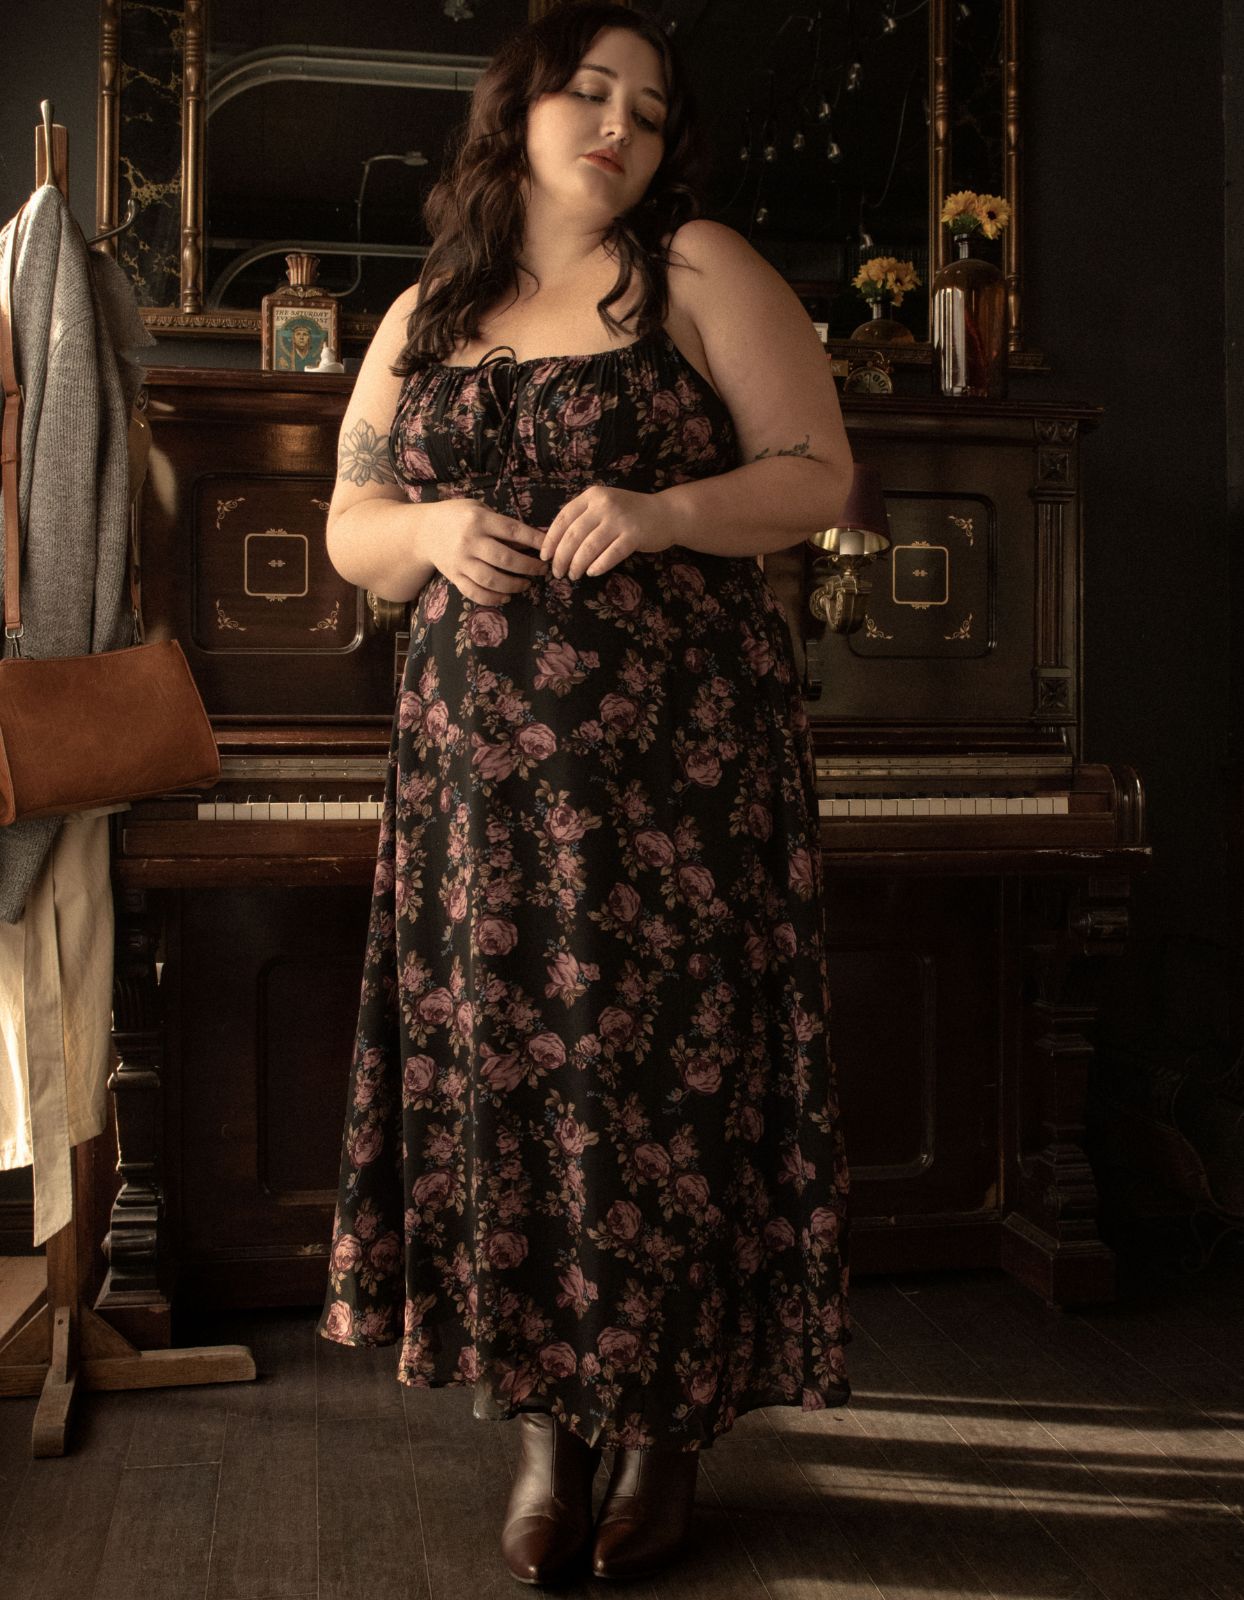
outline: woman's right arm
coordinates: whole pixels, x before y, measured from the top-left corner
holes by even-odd
[[[344,417],[338,441],[338,475],[327,518],[327,554],[341,577],[386,599],[403,602],[413,600],[438,570],[478,604],[498,604],[528,584],[526,576],[545,570],[537,558],[511,549],[502,539],[518,540],[540,546],[543,534],[497,514],[473,499],[455,498],[424,503],[411,502],[395,478],[387,445],[404,380],[390,371],[406,342],[408,318],[418,302],[418,284],[395,300],[377,330],[363,362]]]

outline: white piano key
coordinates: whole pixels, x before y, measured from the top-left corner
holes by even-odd
[[[289,810],[288,802],[271,801],[269,805],[269,820],[275,822],[288,820]]]
[[[1051,796],[1043,795],[1037,797],[1038,803],[1037,813],[1040,815],[1048,815],[1053,813],[1053,800]]]
[[[931,814],[930,809],[930,801],[929,797],[915,797],[914,802],[914,815],[921,816],[927,816]]]
[[[287,819],[291,821],[307,821],[307,806],[306,802],[301,800],[287,803]]]
[[[888,796],[881,799],[881,816],[893,816],[897,815],[897,798]]]
[[[248,821],[256,822],[267,822],[270,818],[270,802],[265,800],[248,802],[246,809]]]
[[[342,820],[344,813],[343,807],[344,803],[340,801],[326,801],[322,803],[323,808],[322,815],[324,820]]]
[[[1006,814],[1008,809],[1008,804],[1007,797],[1003,796],[994,796],[989,798],[989,810],[992,815]]]
[[[1069,796],[1065,794],[1059,795],[1051,796],[1053,803],[1053,813],[1065,815],[1069,814]]]
[[[880,797],[871,796],[865,797],[864,806],[864,811],[866,816],[878,816],[882,814],[882,803]]]
[[[212,821],[216,820],[216,804],[212,802],[199,802],[197,805],[197,820],[202,821]]]
[[[1021,808],[1023,814],[1029,814],[1033,815],[1037,814],[1037,800],[1036,796],[1024,796],[1020,798],[1022,802]]]
[[[361,812],[364,820],[380,820],[383,812],[383,801],[371,800],[362,803]]]
[[[914,801],[912,797],[897,797],[897,815],[902,816],[910,816],[914,814]]]
[[[360,820],[360,803],[357,801],[344,801],[342,804],[342,820],[350,820],[355,821]]]
[[[944,815],[962,815],[966,807],[966,797],[960,796],[945,796],[944,801]]]
[[[942,796],[931,796],[929,800],[930,815],[940,817],[946,815],[946,797]]]

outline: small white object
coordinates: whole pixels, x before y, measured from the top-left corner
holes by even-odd
[[[324,373],[335,372],[340,373],[344,372],[344,365],[337,358],[337,353],[331,344],[326,343],[321,350],[318,362],[314,364],[309,363],[304,367],[303,371]]]

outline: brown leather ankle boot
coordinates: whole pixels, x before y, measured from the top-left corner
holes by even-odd
[[[545,1583],[556,1577],[584,1552],[592,1531],[592,1484],[601,1456],[600,1446],[590,1447],[548,1413],[524,1412],[518,1417],[520,1456],[509,1500],[501,1541],[502,1552],[513,1576],[527,1583]]]
[[[609,1485],[597,1519],[593,1553],[593,1572],[601,1578],[631,1578],[647,1575],[670,1561],[681,1550],[691,1526],[699,1453],[661,1447],[644,1450],[621,1449],[616,1452]]]

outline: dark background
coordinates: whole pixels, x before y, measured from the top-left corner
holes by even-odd
[[[1136,765],[1146,785],[1155,866],[1139,886],[1131,939],[1123,961],[1105,963],[1100,1070],[1125,1079],[1158,1110],[1168,1109],[1175,1082],[1190,1075],[1221,1099],[1223,1117],[1244,1119],[1244,1075],[1237,1056],[1244,1041],[1244,893],[1238,856],[1228,849],[1228,815],[1240,792],[1244,673],[1232,639],[1244,630],[1244,377],[1243,18],[1216,0],[1181,10],[1156,0],[1086,6],[1079,0],[1035,0],[1027,6],[1023,60],[1024,238],[1027,340],[1044,353],[1050,372],[1014,376],[1016,398],[1080,400],[1105,405],[1105,421],[1085,444],[1085,759]],[[0,215],[12,215],[33,182],[33,129],[44,94],[70,131],[71,204],[88,231],[94,215],[97,6],[93,0],[26,7],[21,30],[6,30],[0,86]],[[209,347],[170,340],[156,358],[166,363],[208,359]],[[28,1170],[0,1182],[0,1197],[28,1193]],[[228,345],[216,343],[210,358],[241,364]]]

